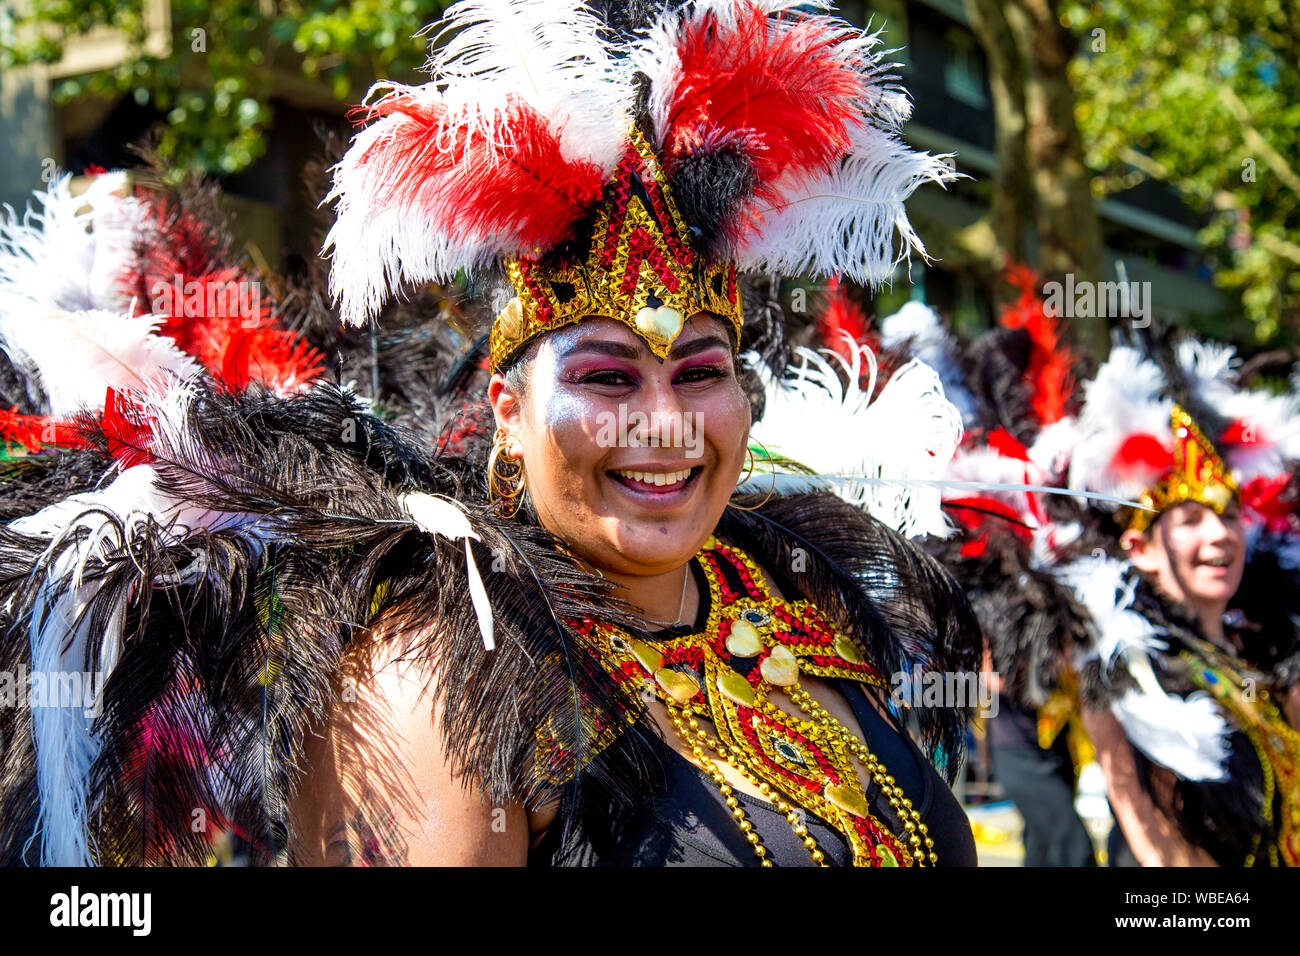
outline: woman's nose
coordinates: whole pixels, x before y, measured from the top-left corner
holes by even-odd
[[[647,434],[651,444],[675,444],[682,434],[686,421],[686,408],[681,398],[669,381],[656,379],[647,382],[640,395],[640,410],[644,416],[637,416],[638,422],[644,422],[644,428],[639,430]]]
[[[1208,539],[1216,543],[1228,540],[1236,540],[1240,535],[1236,524],[1226,519],[1216,511],[1208,509],[1205,519],[1206,535]]]

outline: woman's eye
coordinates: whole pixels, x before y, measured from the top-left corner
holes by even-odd
[[[610,386],[620,386],[632,384],[632,379],[627,373],[615,370],[600,370],[584,374],[578,380],[580,384],[588,384]]]
[[[677,376],[677,382],[688,383],[704,381],[723,377],[726,373],[722,369],[715,366],[698,366],[685,370]]]

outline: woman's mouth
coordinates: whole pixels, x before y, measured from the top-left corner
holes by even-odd
[[[702,466],[697,466],[670,470],[611,469],[607,473],[616,483],[640,496],[645,496],[658,500],[667,499],[682,492],[693,483],[702,470]]]

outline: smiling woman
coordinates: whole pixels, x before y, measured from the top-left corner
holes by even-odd
[[[792,388],[782,382],[789,350],[772,348],[760,375],[738,354],[761,336],[784,342],[770,306],[747,316],[738,269],[848,275],[869,283],[893,273],[895,232],[921,252],[902,203],[921,182],[952,179],[948,160],[911,151],[897,136],[909,104],[866,34],[806,4],[710,2],[637,5],[535,0],[453,5],[436,46],[429,85],[391,88],[363,109],[369,121],[334,171],[331,284],[345,321],[363,325],[406,286],[500,269],[510,291],[495,308],[485,356],[459,357],[468,369],[484,364],[486,398],[430,449],[366,411],[346,390],[325,386],[283,401],[262,394],[182,392],[155,403],[141,421],[152,468],[140,481],[187,520],[175,540],[131,540],[115,553],[108,585],[81,591],[79,536],[70,533],[52,585],[67,611],[131,637],[74,647],[111,667],[105,723],[77,755],[59,751],[60,725],[45,721],[35,757],[16,751],[41,807],[7,832],[15,857],[31,842],[47,862],[202,860],[210,848],[190,812],[197,806],[262,860],[317,864],[973,865],[972,832],[948,785],[962,767],[966,702],[919,703],[903,714],[888,699],[894,675],[975,670],[980,634],[964,595],[947,574],[888,525],[833,493],[780,482],[776,465],[809,476],[752,441],[754,378],[796,427],[818,425],[794,406],[830,412],[846,448],[863,443],[862,351],[841,380],[824,358]],[[889,433],[919,460],[950,455],[960,436],[958,416],[922,365],[898,374]],[[72,652],[35,583],[11,605],[51,633],[33,643],[55,659]],[[70,801],[95,810],[64,821],[39,762],[64,759]],[[885,495],[892,521],[942,528],[920,495]],[[36,543],[17,536],[4,542],[35,565]],[[871,448],[871,481],[894,448]]]
[[[1097,556],[1068,566],[1063,573],[1088,612],[1096,646],[1080,659],[1085,723],[1096,746],[1117,826],[1111,837],[1111,861],[1121,865],[1297,865],[1300,861],[1300,735],[1297,731],[1296,624],[1276,529],[1256,528],[1249,567],[1240,486],[1269,475],[1280,459],[1278,419],[1268,417],[1272,398],[1235,391],[1206,368],[1227,368],[1232,354],[1186,343],[1162,362],[1129,346],[1117,346],[1087,388],[1070,478],[1076,488],[1118,493],[1147,507],[1133,510],[1117,540],[1125,560]],[[1256,417],[1251,442],[1236,441],[1242,430],[1223,418],[1225,410]]]
[[[336,174],[340,218],[330,237],[345,318],[365,319],[392,275],[435,280],[491,249],[504,256],[513,293],[491,327],[488,399],[496,423],[485,479],[500,516],[545,531],[560,554],[613,589],[602,605],[566,624],[565,655],[592,654],[614,699],[607,715],[546,712],[544,726],[524,728],[539,741],[537,769],[552,788],[543,799],[512,799],[503,816],[529,820],[528,841],[517,826],[495,839],[478,789],[453,785],[451,741],[417,719],[405,754],[424,753],[410,806],[463,809],[454,837],[404,844],[418,861],[519,860],[533,843],[532,861],[920,864],[973,862],[973,844],[959,807],[887,705],[888,674],[918,659],[947,671],[973,666],[976,631],[963,598],[945,575],[887,529],[827,493],[737,500],[742,471],[752,476],[751,405],[736,359],[745,321],[735,268],[799,261],[804,268],[874,279],[889,272],[888,248],[826,245],[819,237],[845,223],[845,236],[891,234],[905,196],[923,179],[949,179],[949,167],[892,139],[905,102],[870,49],[875,40],[828,16],[739,2],[671,5],[642,22],[600,21],[603,5],[541,4],[498,21],[483,6],[459,5],[449,15],[456,38],[434,58],[453,84],[444,97],[427,88],[397,90],[370,108],[379,121],[360,136]],[[335,723],[334,735],[364,763],[379,743],[356,728],[378,710],[423,714],[419,694],[383,682],[374,704]],[[622,750],[639,769],[631,800],[578,804],[564,782],[601,786],[605,759]],[[950,776],[957,767],[961,713],[918,713],[928,743]],[[481,142],[476,110],[458,105],[488,91],[488,71],[518,98]],[[379,209],[398,209],[424,232],[418,257],[405,248]],[[491,189],[525,170],[538,205],[506,205]],[[434,125],[467,155],[435,157],[415,141]],[[528,75],[517,76],[500,34],[534,42]],[[512,142],[506,165],[467,165],[469,147],[491,153]],[[308,858],[327,858],[328,831],[306,833]],[[347,768],[332,767],[303,791],[325,792]],[[872,167],[871,184],[842,178],[856,160]],[[588,31],[594,43],[559,56]],[[420,833],[419,811],[398,817]],[[534,77],[553,62],[553,86]],[[347,813],[316,816],[346,827]]]
[[[532,360],[529,389],[521,395],[498,373],[488,388],[507,457],[525,462],[526,490],[542,525],[566,543],[572,553],[624,584],[653,594],[656,587],[680,582],[684,563],[704,545],[736,486],[745,460],[751,407],[736,375],[731,345],[720,321],[700,312],[687,324],[662,361],[626,325],[607,319],[588,320],[547,337]],[[641,607],[651,618],[671,618],[673,608]],[[602,424],[623,419],[628,430],[610,436]],[[684,422],[692,422],[692,447],[672,438],[684,438]]]

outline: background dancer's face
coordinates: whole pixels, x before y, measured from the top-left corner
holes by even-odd
[[[1220,618],[1241,583],[1245,560],[1245,538],[1238,505],[1232,503],[1221,516],[1211,508],[1196,502],[1185,502],[1164,511],[1145,534],[1134,531],[1125,532],[1122,540],[1135,567],[1154,576],[1158,584],[1169,596],[1190,606],[1205,618],[1206,613]]]
[[[539,341],[522,390],[498,372],[488,388],[498,425],[507,429],[514,451],[522,451],[529,496],[544,527],[562,539],[576,555],[602,571],[617,575],[654,575],[680,567],[699,550],[712,532],[738,480],[743,465],[751,408],[737,376],[728,328],[710,313],[698,313],[685,326],[662,363],[630,328],[610,319],[590,319],[558,330]]]

